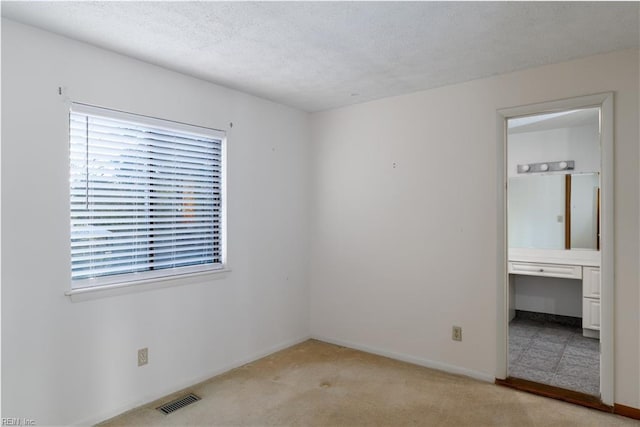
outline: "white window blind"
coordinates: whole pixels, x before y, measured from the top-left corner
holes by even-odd
[[[69,115],[70,150],[71,273],[72,289],[222,268],[223,262],[222,234],[223,150],[224,132],[78,104],[73,104]]]

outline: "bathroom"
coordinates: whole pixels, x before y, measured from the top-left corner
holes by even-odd
[[[552,390],[600,397],[601,258],[601,197],[602,180],[601,107],[590,107],[510,118],[507,127],[507,205],[509,330],[508,347],[508,376],[547,386]]]

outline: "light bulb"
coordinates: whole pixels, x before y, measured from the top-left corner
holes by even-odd
[[[528,165],[522,165],[521,168],[522,172],[528,172],[530,170],[530,166]]]
[[[560,162],[559,163],[559,168],[564,170],[565,169],[566,169],[568,165],[567,162],[563,161],[562,161]]]
[[[543,171],[547,171],[549,168],[548,164],[545,163],[540,165],[540,170]]]

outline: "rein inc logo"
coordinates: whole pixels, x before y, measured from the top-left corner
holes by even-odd
[[[35,426],[36,424],[35,420],[29,418],[7,417],[2,417],[1,420],[1,425],[4,426]]]

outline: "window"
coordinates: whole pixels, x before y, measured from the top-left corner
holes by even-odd
[[[72,104],[69,120],[70,158],[71,279],[73,289],[84,288],[223,268],[223,166],[224,132],[79,104]]]

